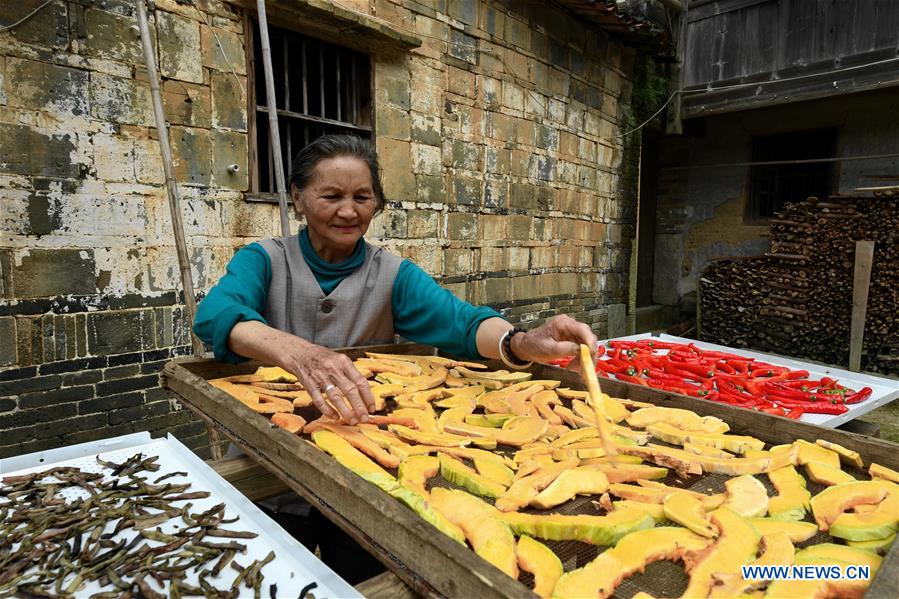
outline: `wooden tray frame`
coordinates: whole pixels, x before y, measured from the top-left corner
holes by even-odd
[[[354,538],[416,592],[425,597],[476,597],[483,599],[521,597],[537,597],[531,591],[444,534],[438,534],[433,527],[392,497],[367,483],[307,441],[278,428],[219,389],[206,383],[206,379],[251,373],[260,365],[254,361],[232,366],[212,360],[182,358],[167,363],[160,376],[163,387],[206,422],[220,429],[228,438]],[[735,433],[750,434],[770,444],[790,443],[797,439],[832,441],[858,452],[866,464],[874,462],[899,470],[899,445],[871,437],[807,424],[802,422],[614,380],[601,379],[603,390],[612,396],[690,410],[724,419]],[[866,599],[895,598],[899,569],[899,542],[886,556],[880,570],[865,595]],[[341,349],[353,359],[366,352],[435,354],[434,348],[415,344],[400,344]],[[573,389],[584,389],[580,375],[559,368],[536,365],[531,368],[535,379],[554,379]]]

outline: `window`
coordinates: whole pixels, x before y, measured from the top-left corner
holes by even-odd
[[[280,138],[286,179],[294,155],[307,144],[323,134],[338,133],[351,133],[371,138],[371,61],[368,55],[269,25],[269,34]],[[264,68],[258,34],[258,22],[253,19],[248,34],[248,44],[252,47],[250,99],[250,199],[277,201],[277,195],[269,130]]]
[[[753,139],[752,162],[788,162],[790,163],[751,165],[749,193],[746,216],[748,221],[769,219],[788,202],[802,201],[811,196],[825,198],[830,194],[832,181],[832,162],[813,162],[797,163],[793,161],[833,157],[835,148],[836,131],[832,129],[813,130],[758,137]]]

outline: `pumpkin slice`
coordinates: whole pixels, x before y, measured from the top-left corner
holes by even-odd
[[[534,593],[545,599],[551,598],[558,579],[563,575],[563,566],[556,554],[543,544],[528,536],[524,535],[519,538],[516,548],[516,555],[519,568],[532,574],[535,580]]]
[[[653,444],[649,444],[645,446],[626,446],[622,445],[617,447],[620,454],[633,455],[662,466],[674,468],[683,479],[692,474],[697,475],[702,474],[703,468],[700,460],[703,456],[698,456],[679,449]]]
[[[868,473],[872,478],[877,478],[893,482],[894,483],[899,484],[899,472],[888,468],[876,463],[873,463],[869,466]]]
[[[293,413],[294,406],[292,401],[259,393],[258,398],[259,402],[255,405],[247,404],[253,410],[263,414],[286,413]]]
[[[422,374],[422,370],[419,365],[411,362],[389,359],[385,358],[381,359],[369,358],[360,358],[353,361],[357,368],[365,369],[373,373],[389,372],[409,377],[418,376]]]
[[[629,500],[611,501],[609,494],[607,493],[602,495],[599,501],[592,503],[597,504],[608,512],[613,512],[619,510],[640,510],[651,516],[656,523],[669,523],[668,517],[665,514],[663,504],[649,503]]]
[[[436,426],[440,432],[447,432],[451,433],[454,431],[446,431],[446,425],[449,422],[456,421],[461,423],[461,422],[466,416],[471,414],[475,407],[476,403],[474,399],[468,399],[468,404],[455,407],[445,410],[441,413],[437,420]]]
[[[496,460],[481,458],[475,458],[473,459],[477,472],[488,479],[506,487],[510,486],[513,482],[514,472],[504,464]]]
[[[804,542],[812,538],[818,531],[818,527],[814,524],[810,522],[788,521],[775,520],[770,518],[752,518],[748,520],[758,532],[763,536],[768,536],[780,533],[785,534],[793,544]]]
[[[284,429],[293,434],[297,434],[301,433],[306,424],[306,420],[300,416],[292,413],[276,413],[272,415],[272,423]]]
[[[732,452],[741,454],[750,449],[759,450],[764,448],[764,442],[753,437],[747,436],[687,431],[679,429],[666,422],[660,422],[645,426],[645,430],[653,436],[665,442],[683,446],[688,442],[728,450]]]
[[[561,405],[561,402],[555,392],[551,390],[542,390],[529,399],[536,409],[539,416],[551,424],[559,425],[562,424],[562,420],[552,409],[552,405]]]
[[[707,495],[693,491],[672,487],[653,481],[637,480],[638,485],[622,484],[611,484],[608,491],[613,495],[627,499],[650,503],[663,504],[666,497],[677,492],[687,494],[700,502],[705,509],[713,509],[723,504],[724,498],[723,494],[713,495]]]
[[[680,492],[675,492],[664,498],[663,503],[664,514],[668,519],[685,527],[697,534],[704,537],[713,538],[717,536],[718,532],[707,517],[705,509],[700,501],[686,493]]]
[[[750,475],[742,475],[725,482],[727,498],[724,505],[735,513],[744,518],[763,517],[768,510],[769,500],[765,486],[757,479]]]
[[[613,398],[606,393],[600,392],[601,403],[603,411],[610,420],[616,423],[626,419],[630,414],[622,402],[617,399]],[[570,389],[561,389],[557,391],[559,397],[575,400],[582,402],[588,402],[590,397],[589,392],[585,391],[574,391]],[[581,413],[575,410],[575,413]]]
[[[517,563],[515,539],[507,523],[497,518],[496,510],[488,504],[466,492],[438,487],[431,490],[431,505],[450,521],[461,529],[477,554],[513,578],[517,578],[519,574]]]
[[[805,471],[811,481],[828,486],[832,486],[856,481],[854,477],[838,468],[819,462],[810,462],[805,465]]]
[[[261,382],[275,383],[279,382],[288,383],[296,383],[298,380],[296,376],[279,367],[258,367],[255,373],[255,376],[261,379]]]
[[[401,460],[395,455],[385,450],[377,443],[362,433],[357,428],[344,425],[329,423],[323,423],[321,427],[334,433],[339,435],[355,448],[376,461],[385,468],[394,469],[399,467]]]
[[[843,517],[843,512],[859,504],[881,504],[890,494],[890,489],[886,486],[893,483],[873,481],[857,481],[829,487],[811,499],[810,504],[817,524],[822,531],[829,531],[832,525],[838,518]],[[860,527],[859,533],[869,538],[850,538],[850,540],[870,540],[874,538],[883,538],[896,531],[895,522],[898,511],[895,504],[887,507],[893,508],[892,514],[878,523],[876,518],[867,522],[874,527],[864,527],[864,520],[857,520],[862,516],[868,516],[872,514],[845,514],[845,516],[855,516],[856,522]],[[873,537],[867,535],[874,532]],[[892,530],[887,529],[892,525]]]
[[[724,433],[729,431],[729,426],[723,421],[714,417],[702,417],[691,411],[682,409],[653,406],[648,408],[638,409],[627,417],[628,424],[638,428],[643,428],[649,425],[661,422],[665,422],[683,430],[695,431],[711,433]]]
[[[570,430],[558,437],[550,444],[555,448],[563,448],[578,442],[590,439],[594,439],[598,438],[598,430],[594,427],[593,427]]]
[[[602,471],[589,467],[578,467],[563,472],[531,501],[529,505],[542,509],[548,509],[566,502],[578,495],[588,495],[604,493],[608,488],[608,480]]]
[[[686,451],[699,455],[716,458],[723,458],[728,459],[734,457],[732,453],[707,445],[700,444],[687,441],[683,446]],[[748,456],[747,451],[743,454]]]
[[[830,559],[835,559],[846,563],[869,566],[872,579],[882,564],[883,558],[874,553],[834,543],[819,543],[797,551],[795,559],[797,563],[827,563]]]
[[[398,471],[398,479],[400,484],[413,491],[423,496],[428,497],[428,492],[426,486],[429,479],[437,475],[440,469],[440,464],[438,459],[434,457],[422,455],[411,456],[401,462]]]
[[[899,488],[893,483],[885,482],[886,485],[892,485],[886,496],[874,510],[861,513],[845,513],[837,517],[830,525],[828,531],[831,536],[854,541],[867,541],[885,538],[897,532],[899,528]]]
[[[568,461],[548,464],[540,467],[533,473],[514,481],[507,491],[500,496],[495,503],[497,509],[504,512],[515,511],[529,504],[538,494],[542,490],[551,484],[562,472],[574,468],[578,465],[578,460],[573,459]]]
[[[499,381],[505,383],[519,383],[524,381],[528,381],[533,377],[532,373],[519,371],[514,372],[510,372],[506,370],[488,371],[474,371],[464,366],[459,365],[454,368],[462,377],[477,380],[484,380]]]
[[[414,423],[413,427],[422,432],[431,433],[435,433],[439,432],[436,426],[436,419],[433,411],[428,405],[428,409],[398,408],[393,410],[390,415],[393,417],[408,419]],[[398,422],[393,424],[399,424]]]
[[[312,432],[313,442],[320,448],[335,458],[339,463],[371,483],[388,492],[398,485],[396,479],[370,459],[351,445],[348,441],[332,431],[323,429]]]
[[[462,487],[474,494],[495,499],[505,493],[506,487],[479,474],[459,460],[444,453],[437,453],[440,465],[440,473],[443,478],[452,483]]]
[[[724,459],[701,456],[696,456],[700,460],[703,471],[736,476],[747,474],[751,475],[769,472],[794,463],[796,450],[792,449],[788,451],[769,452],[761,457]]]
[[[617,464],[612,464],[604,458],[598,458],[581,461],[581,466],[595,468],[603,472],[610,483],[621,483],[634,482],[640,480],[653,480],[665,478],[668,473],[667,469],[663,468],[638,464],[634,464],[622,463],[623,459],[633,457],[631,456],[616,456]]]
[[[761,554],[749,565],[760,566],[772,565],[770,566],[792,565],[794,561],[795,549],[788,536],[783,533],[775,533],[767,536],[762,536],[759,546]],[[747,580],[743,578],[742,573],[714,573],[711,591],[709,597],[725,599],[742,596],[751,589],[765,584],[764,580]]]
[[[474,460],[480,459],[490,461],[494,461],[513,469],[518,466],[514,461],[500,454],[480,449],[468,447],[449,447],[427,446],[418,446],[436,453],[439,451],[458,458],[464,458]]]
[[[660,560],[680,560],[689,552],[700,551],[708,545],[708,540],[685,529],[670,527],[661,527],[631,533],[619,541],[615,547],[604,552],[584,567],[565,574],[560,578],[553,593],[553,597],[579,599],[586,597],[609,598],[624,579],[635,573],[643,571],[648,564]]]
[[[502,428],[495,434],[495,439],[497,443],[510,446],[521,447],[524,445],[535,441],[547,431],[548,422],[540,418],[522,417],[518,417],[509,420],[503,424]]]
[[[464,423],[480,427],[501,428],[504,423],[515,416],[514,414],[499,414],[492,413],[488,414],[471,414],[464,417]]]
[[[826,449],[832,450],[850,464],[859,469],[863,469],[864,465],[859,453],[844,447],[839,444],[820,439],[816,439],[816,444]]]
[[[869,580],[801,579],[776,580],[769,585],[763,597],[774,599],[862,599],[869,584]],[[840,566],[843,570],[852,564],[828,557],[826,564],[815,563],[814,565],[823,565]],[[797,564],[800,559],[797,552]]]
[[[893,533],[886,538],[867,541],[847,541],[847,545],[855,549],[872,552],[883,555],[888,552],[896,540],[897,534]]]
[[[810,507],[809,502],[812,496],[807,489],[805,480],[792,465],[769,472],[768,477],[778,492],[778,495],[769,499],[768,510],[769,516],[775,519],[802,520]]]
[[[424,432],[406,427],[401,425],[389,425],[388,430],[403,439],[423,445],[427,445],[453,447],[463,447],[471,444],[472,439],[444,433],[432,433]]]
[[[804,466],[810,462],[819,462],[836,468],[840,468],[840,463],[839,454],[832,450],[802,439],[795,440],[793,445],[798,448],[797,463]]]
[[[654,519],[643,510],[631,509],[620,509],[604,516],[552,514],[548,515],[513,512],[500,513],[499,518],[510,526],[515,534],[526,535],[546,540],[563,541],[570,540],[605,546],[613,545],[627,535],[635,531],[648,529],[654,526]]]
[[[688,586],[682,596],[687,597],[706,597],[710,594],[713,582],[712,576],[716,574],[729,574],[740,575],[741,566],[754,559],[757,554],[760,538],[754,527],[748,521],[726,507],[722,506],[708,515],[719,531],[719,535],[716,541],[705,549],[685,556],[690,577]]]
[[[464,545],[466,536],[461,528],[447,519],[444,515],[432,507],[428,498],[401,485],[398,484],[387,493],[402,502],[414,511],[424,520],[454,540]]]

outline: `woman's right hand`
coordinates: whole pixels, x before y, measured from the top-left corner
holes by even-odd
[[[350,357],[294,337],[295,341],[281,353],[281,367],[295,375],[310,395],[316,408],[326,417],[342,420],[350,424],[367,421],[369,413],[375,410],[375,399],[370,389],[368,382],[356,368]]]
[[[229,337],[229,349],[239,355],[260,360],[265,363],[274,364],[295,375],[311,397],[316,408],[326,417],[342,420],[350,424],[367,421],[367,415],[375,410],[375,400],[367,381],[355,367],[351,359],[344,355],[306,341],[299,337],[277,330],[257,321],[247,321],[235,324]]]

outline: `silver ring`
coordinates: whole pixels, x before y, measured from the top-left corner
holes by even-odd
[[[329,384],[322,390],[326,393],[327,393],[332,389],[336,387],[337,386],[333,384]]]

